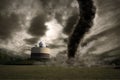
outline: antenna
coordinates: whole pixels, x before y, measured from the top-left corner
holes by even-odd
[[[46,47],[46,44],[42,41],[40,41],[39,46],[40,47]]]

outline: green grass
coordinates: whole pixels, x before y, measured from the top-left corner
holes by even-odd
[[[105,68],[96,67],[88,68],[84,68],[72,67],[74,68],[68,67],[63,67],[47,66],[42,66],[36,65],[30,66],[32,65],[24,66],[7,65],[5,66],[6,65],[1,65],[0,68],[0,80],[120,80],[120,71],[119,69]]]

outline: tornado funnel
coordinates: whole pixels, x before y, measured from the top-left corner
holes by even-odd
[[[69,38],[68,47],[68,58],[74,58],[75,56],[75,54],[77,50],[79,44],[84,36],[86,32],[88,32],[90,28],[91,28],[93,24],[93,20],[95,16],[95,12],[96,10],[94,4],[92,0],[78,0],[80,12],[80,18],[77,24],[73,30]]]

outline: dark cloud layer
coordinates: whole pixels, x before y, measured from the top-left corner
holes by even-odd
[[[57,8],[63,6],[61,5],[66,5],[66,7],[70,7],[70,5],[73,0],[63,0],[65,1],[59,0],[48,0],[50,1],[46,0],[38,0],[43,3],[42,4],[42,5],[47,8],[55,9],[57,6]]]
[[[34,38],[24,39],[24,41],[28,44],[32,45],[36,43],[39,39],[40,38],[35,37]]]
[[[49,44],[49,47],[53,49],[54,48],[59,48],[64,46],[52,44]]]
[[[30,28],[28,29],[28,33],[32,35],[33,36],[35,37],[33,38],[28,39],[24,40],[27,42],[25,43],[32,44],[37,43],[37,41],[38,41],[40,37],[44,36],[46,31],[47,31],[47,27],[45,25],[46,20],[46,16],[44,15],[40,15],[36,16],[36,17],[32,19]]]
[[[55,18],[56,18],[58,22],[62,24],[62,19],[63,21],[62,16],[62,14],[58,13],[55,14]]]
[[[11,2],[7,0],[0,0],[0,10],[2,10],[7,9],[7,7]]]
[[[18,27],[19,22],[18,24],[19,20],[19,17],[15,14],[13,13],[8,15],[6,14],[0,14],[0,39],[5,40],[11,38],[13,33],[16,31],[17,31],[21,28]]]
[[[67,23],[64,29],[63,30],[64,33],[68,35],[72,32],[73,28],[77,22],[78,18],[78,14],[73,14],[72,16],[68,18]]]
[[[40,0],[40,1],[42,4],[44,8],[45,13],[47,13],[47,14],[55,17],[59,23],[63,25],[64,20],[65,21],[67,21],[62,18],[64,17],[68,16],[67,17],[71,16],[75,14],[78,14],[78,11],[76,9],[78,8],[74,7],[71,6],[74,1],[75,0],[67,0],[61,1],[63,0],[48,0],[50,1],[46,0],[41,1],[43,0]],[[76,3],[75,5],[77,5]]]
[[[45,33],[45,32],[47,29],[47,27],[45,25],[46,20],[46,16],[44,15],[39,15],[37,16],[33,19],[32,20],[31,25],[28,31],[28,33],[34,36],[38,36],[42,37]]]
[[[17,26],[19,26],[19,19],[18,15],[14,13],[10,13],[6,10],[8,10],[8,5],[12,4],[11,3],[11,1],[5,0],[0,0],[0,39],[4,41],[10,39],[8,38],[12,38],[13,33],[17,31],[19,30],[17,29],[21,29]]]

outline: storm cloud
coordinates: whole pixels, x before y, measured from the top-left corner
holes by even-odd
[[[42,36],[46,33],[45,32],[47,29],[45,25],[46,20],[44,19],[46,19],[45,16],[46,15],[39,15],[34,18],[32,20],[30,28],[28,29],[28,33],[34,36]]]
[[[1,0],[0,3],[0,44],[1,42],[0,48],[6,48],[6,49],[15,51],[17,54],[26,53],[30,54],[30,48],[37,44],[39,41],[44,40],[46,41],[48,45],[50,45],[51,48],[56,51],[56,55],[60,51],[64,49],[65,51],[67,43],[64,43],[64,39],[68,37],[69,34],[66,35],[66,33],[71,32],[68,30],[67,32],[68,27],[67,26],[65,26],[69,24],[69,20],[71,16],[75,21],[74,16],[76,18],[77,16],[73,14],[79,14],[77,1],[71,0],[63,0],[65,1],[57,0],[58,1],[54,0],[13,0],[9,1],[5,0]],[[58,49],[54,47],[59,47],[59,50],[55,50]],[[54,45],[54,40],[57,43],[55,44]],[[63,29],[66,29],[66,30],[63,31]],[[74,17],[72,17],[73,15]],[[71,20],[70,22],[72,22]],[[67,27],[67,29],[65,28]],[[63,33],[64,31],[65,33]]]
[[[36,37],[32,37],[34,38],[24,39],[24,40],[26,43],[32,45],[36,43],[39,39],[39,36],[38,38]]]
[[[74,14],[68,18],[65,28],[63,30],[64,33],[68,35],[70,35],[70,34],[77,23],[79,17],[78,16],[80,15],[76,14]]]
[[[2,40],[6,40],[10,38],[12,38],[12,36],[14,32],[19,30],[20,28],[19,26],[18,28],[19,22],[19,17],[15,14],[13,13],[8,15],[4,14],[0,14],[0,39]]]

